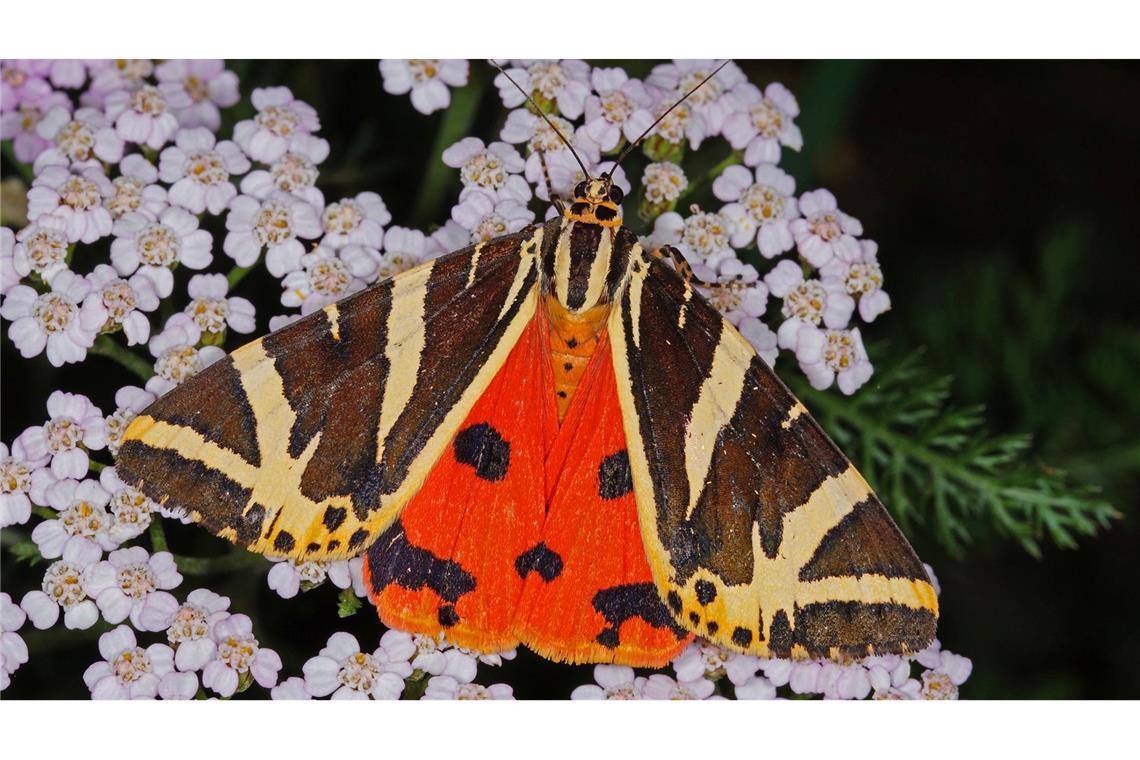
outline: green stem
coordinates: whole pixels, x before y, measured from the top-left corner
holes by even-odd
[[[33,167],[16,159],[14,151],[14,140],[4,140],[2,144],[2,151],[3,155],[17,171],[26,184],[30,186],[35,178]]]
[[[168,545],[161,519],[156,515],[150,524],[149,531],[153,552],[168,551]]]
[[[253,266],[247,267],[235,266],[227,273],[227,278],[229,286],[232,290],[239,283],[242,281],[247,274],[253,270]]]
[[[442,162],[441,155],[444,150],[468,134],[478,110],[487,81],[486,76],[481,72],[473,70],[468,86],[451,91],[452,104],[445,110],[420,183],[420,189],[412,215],[412,226],[423,228],[433,221],[437,221],[438,212],[453,176],[453,169]]]
[[[118,344],[107,335],[101,335],[96,338],[94,345],[89,349],[91,353],[108,357],[138,376],[141,380],[146,381],[154,374],[152,365],[127,348]]]

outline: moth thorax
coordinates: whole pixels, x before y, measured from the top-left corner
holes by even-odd
[[[574,315],[587,312],[609,301],[609,287],[608,280],[611,270],[611,261],[617,229],[593,223],[564,219],[560,227],[557,241],[553,253],[553,261],[547,270],[552,276],[547,288],[567,313]]]

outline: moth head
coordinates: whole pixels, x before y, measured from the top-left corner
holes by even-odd
[[[578,183],[574,189],[574,198],[572,204],[566,209],[566,216],[574,220],[606,226],[617,226],[621,224],[623,192],[614,182],[607,172],[596,178],[589,178]]]

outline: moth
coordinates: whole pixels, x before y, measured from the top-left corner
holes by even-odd
[[[422,264],[248,344],[186,381],[138,415],[126,430],[116,465],[120,476],[166,506],[181,508],[207,529],[254,552],[301,561],[363,557],[365,583],[385,626],[446,637],[476,651],[496,651],[522,644],[554,660],[659,666],[673,659],[696,634],[726,648],[763,657],[852,659],[922,649],[934,637],[938,605],[925,569],[868,484],[739,332],[705,300],[676,250],[647,250],[622,222],[623,194],[608,172],[586,177],[558,217]]]

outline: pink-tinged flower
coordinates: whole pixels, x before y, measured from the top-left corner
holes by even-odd
[[[479,652],[459,647],[455,647],[458,651],[476,659],[481,663],[497,667],[502,665],[503,661],[509,661],[514,660],[517,656],[517,649],[513,648],[496,652]]]
[[[897,655],[886,655],[868,658],[861,663],[867,671],[869,681],[876,697],[893,689],[901,687],[909,680],[911,665],[909,660]]]
[[[707,275],[704,271],[696,271],[697,276],[707,282],[716,282],[719,286],[708,288],[699,288],[707,300],[735,326],[739,325],[744,319],[762,317],[767,309],[768,289],[764,282],[760,280],[757,270],[751,264],[745,264],[735,257],[722,259],[716,272],[702,265],[700,270],[709,270]]]
[[[509,684],[499,683],[486,686],[473,683],[462,683],[450,675],[432,676],[427,685],[421,700],[514,700],[513,689]]]
[[[280,302],[287,307],[300,307],[303,315],[311,313],[365,287],[365,282],[353,274],[348,265],[330,249],[320,246],[315,250],[300,257],[301,270],[289,272],[282,281],[283,291]]]
[[[27,100],[37,100],[52,89],[45,78],[48,72],[48,62],[41,60],[5,60],[0,65],[0,108],[6,112],[18,107]]]
[[[251,159],[267,164],[272,164],[285,155],[293,139],[299,135],[307,135],[320,130],[320,122],[316,111],[308,103],[295,99],[288,87],[255,88],[251,97],[252,103],[258,112],[254,119],[241,121],[234,128],[234,140]]]
[[[680,146],[687,140],[691,149],[696,150],[706,137],[710,136],[710,129],[702,113],[693,109],[687,100],[678,105],[675,99],[660,98],[652,111],[653,121],[660,120],[650,133],[646,151],[652,156],[669,153],[677,154],[675,149],[658,150],[661,146],[654,146],[659,141],[671,146]]]
[[[158,690],[159,697],[164,700],[189,700],[194,699],[198,691],[198,678],[195,673],[174,671],[168,673],[161,678]]]
[[[109,507],[112,518],[109,533],[112,540],[119,544],[139,536],[148,528],[152,521],[152,514],[158,511],[158,504],[137,489],[124,483],[118,476],[113,467],[106,467],[100,472],[99,479],[100,485],[111,495]]]
[[[248,686],[251,679],[266,689],[276,685],[278,674],[282,666],[281,659],[275,651],[261,646],[252,631],[252,621],[245,614],[235,614],[217,622],[213,627],[211,635],[217,647],[217,658],[205,666],[202,676],[202,685],[214,691],[223,697],[231,697],[240,687]]]
[[[53,559],[63,556],[71,545],[91,546],[100,551],[113,549],[117,544],[110,534],[112,519],[106,509],[110,496],[97,481],[66,478],[53,483],[46,491],[48,505],[58,512],[57,518],[46,520],[36,525],[32,532],[32,539],[43,557]]]
[[[595,684],[587,684],[575,688],[571,694],[571,700],[641,700],[646,678],[636,677],[633,669],[626,666],[601,664],[594,667]]]
[[[34,274],[49,285],[56,274],[67,269],[67,258],[69,244],[64,227],[65,223],[57,217],[46,216],[24,228],[17,234],[11,252],[10,264],[16,278],[10,279],[11,275],[6,276],[4,294],[11,290],[21,278]],[[12,233],[8,229],[5,239]]]
[[[322,243],[337,251],[349,245],[358,245],[377,250],[383,245],[384,227],[393,219],[381,197],[373,192],[361,192],[353,198],[344,199],[326,206],[321,217],[323,232]]]
[[[680,166],[671,162],[655,162],[647,165],[641,181],[643,195],[646,203],[651,210],[668,210],[674,207],[681,195],[689,185],[688,180]]]
[[[470,232],[470,243],[481,243],[520,230],[534,220],[534,214],[524,204],[512,199],[497,200],[493,194],[480,191],[472,191],[451,211],[452,219]]]
[[[430,254],[427,237],[420,231],[398,226],[393,226],[387,230],[385,236],[384,251],[377,261],[376,280],[387,279],[415,267],[429,258]],[[341,258],[347,263],[352,264],[349,256],[350,248],[341,251]]]
[[[518,61],[518,65],[506,69],[511,79],[541,105],[553,104],[563,116],[569,119],[576,119],[583,114],[586,99],[590,94],[590,66],[581,59]],[[494,80],[504,105],[509,108],[517,108],[526,102],[525,95],[501,72]]]
[[[86,451],[103,449],[106,444],[106,429],[101,410],[92,404],[86,396],[56,391],[52,392],[47,401],[49,421],[43,425],[30,427],[21,434],[19,442],[27,456],[36,461],[51,455],[51,470],[57,478],[81,478],[87,474],[89,459]]]
[[[878,244],[873,240],[860,240],[862,255],[854,262],[846,262],[836,256],[821,268],[820,272],[824,279],[835,278],[843,283],[848,293],[852,295],[858,303],[859,313],[864,321],[871,322],[891,307],[890,296],[882,289],[883,274],[877,259]]]
[[[672,663],[678,682],[690,682],[705,679],[716,681],[726,676],[735,684],[743,683],[754,675],[763,661],[758,658],[728,650],[703,639],[697,639],[684,650]]]
[[[104,104],[108,119],[113,121],[116,133],[124,140],[158,150],[171,139],[180,125],[174,113],[190,106],[192,102],[188,94],[180,87],[144,85],[132,92],[121,90],[108,94]]]
[[[451,252],[461,249],[470,245],[470,232],[452,219],[448,219],[443,226],[434,231],[426,240],[425,259],[432,259]]]
[[[778,356],[778,334],[774,332],[763,322],[759,318],[744,317],[736,327],[744,338],[751,344],[758,354],[769,366],[773,367]]]
[[[221,214],[237,194],[237,189],[230,180],[231,176],[243,174],[250,169],[251,163],[237,144],[228,140],[217,142],[214,135],[205,127],[180,130],[175,138],[175,144],[163,150],[159,160],[159,176],[163,182],[170,183],[169,198],[171,203],[182,207],[195,214],[200,214],[207,210],[214,215]]]
[[[973,663],[969,658],[941,649],[941,643],[936,639],[930,646],[915,655],[915,660],[927,669],[922,675],[922,696],[926,699],[956,699],[958,695],[958,687],[965,683],[972,673]]]
[[[271,699],[276,700],[311,700],[313,697],[309,691],[305,679],[300,677],[294,676],[286,679],[270,690]]]
[[[797,201],[794,196],[795,180],[775,165],[763,164],[755,168],[755,175],[743,166],[730,166],[713,182],[713,191],[717,198],[728,203],[720,212],[735,222],[736,231],[731,244],[741,249],[755,241],[764,258],[772,258],[791,249],[795,243],[790,224],[799,214]]]
[[[182,578],[170,552],[162,551],[151,555],[142,547],[135,546],[110,552],[107,558],[88,569],[86,581],[87,593],[94,598],[105,619],[112,624],[120,623],[129,616],[133,627],[143,631],[161,631],[166,629],[172,616],[179,606],[177,600],[166,591],[180,585]]]
[[[175,664],[178,670],[187,672],[203,669],[217,655],[217,644],[211,636],[211,631],[218,622],[229,616],[230,599],[205,589],[196,589],[188,595],[186,601],[174,611],[167,623],[166,633],[168,642],[175,651]]]
[[[85,582],[87,570],[101,559],[102,551],[96,544],[88,542],[70,542],[64,548],[62,559],[51,564],[46,571],[40,589],[28,592],[21,600],[21,606],[34,627],[42,630],[52,627],[57,623],[62,608],[65,627],[72,630],[84,630],[93,626],[99,619],[98,607],[87,593]]]
[[[770,680],[763,676],[754,676],[748,680],[734,687],[734,694],[738,700],[767,700],[776,698],[777,688]]]
[[[94,663],[85,672],[83,678],[94,699],[153,699],[158,696],[162,682],[176,675],[173,671],[174,652],[165,644],[154,644],[144,649],[138,645],[134,632],[127,625],[122,625],[102,635],[99,640],[99,650],[104,661]],[[173,688],[171,692],[178,694],[181,688]],[[180,684],[179,680],[173,680],[173,684]]]
[[[457,59],[384,59],[378,63],[383,82],[383,89],[390,94],[399,95],[411,92],[411,101],[414,108],[421,113],[428,114],[448,107],[450,103],[449,87],[461,87],[467,85],[469,73],[469,64],[467,60]]]
[[[680,682],[665,674],[656,673],[649,676],[642,687],[642,698],[653,700],[674,700],[678,701],[693,700],[702,700],[710,698],[715,690],[715,684],[710,680],[703,678],[687,682]]]
[[[446,652],[450,650],[451,644],[446,641],[443,633],[433,636],[425,634],[408,634],[404,632],[393,630],[385,633],[385,637],[390,633],[394,636],[410,642],[416,651],[410,662],[414,670],[420,670],[431,675],[441,675],[447,670],[449,663]],[[463,663],[455,661],[451,670],[456,671],[456,666]],[[477,664],[474,668],[469,669],[473,679]]]
[[[142,87],[154,71],[153,61],[148,59],[118,59],[111,61],[88,62],[92,78],[91,84],[81,95],[80,100],[83,105],[102,108],[110,94],[120,91],[134,91]]]
[[[672,63],[655,65],[645,82],[668,93],[664,100],[669,106],[689,92],[693,91],[685,103],[704,121],[708,134],[713,135],[721,133],[726,118],[736,110],[736,103],[730,92],[737,86],[746,82],[746,77],[735,63],[730,62],[714,76],[694,91],[703,80],[715,71],[720,62],[706,59],[674,59]]]
[[[99,167],[89,167],[76,174],[64,167],[53,165],[44,168],[34,181],[28,193],[28,220],[34,222],[44,217],[55,217],[62,220],[68,241],[75,242],[91,243],[109,234],[112,228],[112,218],[109,211],[103,206],[103,199],[114,194],[114,187]]]
[[[317,167],[328,157],[330,148],[327,140],[311,135],[297,135],[290,142],[289,150],[272,164],[268,170],[258,169],[249,173],[241,182],[241,192],[263,200],[278,191],[290,194],[320,210],[324,205],[324,195],[315,185],[320,172]]]
[[[371,653],[362,652],[357,638],[347,633],[339,632],[333,634],[317,657],[309,659],[303,666],[306,687],[309,693],[317,697],[332,695],[332,699],[398,699],[404,690],[404,678],[411,676],[413,669],[408,660],[414,651],[410,644],[402,645],[395,651],[387,650],[382,639],[380,646]]]
[[[139,154],[130,154],[119,164],[120,176],[112,181],[114,193],[104,199],[104,204],[115,220],[119,219],[128,213],[137,212],[152,220],[156,220],[167,205],[167,192],[165,188],[157,184],[158,172],[154,165]]]
[[[529,182],[537,186],[545,182],[542,170],[542,158],[549,163],[553,154],[566,153],[564,157],[572,161],[564,137],[587,165],[600,160],[600,149],[585,133],[583,127],[577,127],[558,115],[548,115],[547,119],[554,124],[554,129],[546,120],[525,109],[517,109],[510,112],[500,134],[501,139],[512,144],[526,144],[527,157],[524,168],[524,175]]]
[[[302,588],[307,591],[329,580],[337,588],[346,589],[352,586],[352,579],[348,561],[342,560],[327,561],[321,560],[299,562],[295,560],[269,558],[274,564],[267,576],[267,581],[270,588],[283,598],[287,599],[295,597]]]
[[[603,152],[609,152],[617,148],[623,136],[630,141],[637,139],[652,123],[654,118],[652,110],[657,104],[653,94],[640,80],[630,79],[622,68],[595,68],[591,73],[591,83],[597,94],[587,97],[584,109],[586,134],[597,143]]]
[[[149,341],[148,348],[155,358],[155,375],[148,380],[145,387],[148,392],[161,396],[201,370],[225,356],[225,352],[219,347],[210,345],[195,348],[201,337],[201,332],[194,321],[184,313],[177,313],[168,320],[162,332]]]
[[[154,282],[159,297],[166,298],[173,292],[173,268],[181,264],[193,269],[203,269],[212,262],[212,235],[198,227],[198,218],[181,208],[169,207],[162,212],[157,220],[152,220],[138,212],[129,213],[114,224],[115,239],[111,247],[111,262],[123,277],[139,272]]]
[[[723,214],[696,210],[689,217],[682,217],[678,212],[666,212],[655,218],[653,234],[648,239],[652,247],[673,245],[691,262],[701,262],[711,269],[717,270],[722,262],[734,258],[735,254],[731,247],[731,241],[735,232],[735,224]]]
[[[8,445],[0,442],[0,528],[26,523],[30,517],[31,509],[31,501],[29,497],[33,489],[33,474],[39,469],[38,465],[21,456],[22,450],[10,452]],[[46,459],[41,458],[40,462],[46,465]]]
[[[791,92],[780,83],[770,83],[762,93],[755,85],[745,82],[735,87],[731,94],[734,104],[734,111],[724,119],[723,134],[735,150],[744,149],[744,163],[750,166],[766,163],[777,164],[781,157],[781,145],[798,151],[802,148],[803,136],[793,120],[799,113],[799,106]]]
[[[11,321],[8,335],[25,359],[39,355],[46,347],[48,360],[54,366],[83,361],[102,324],[84,321],[87,317],[81,313],[80,305],[91,289],[87,279],[66,269],[54,275],[50,292],[39,294],[31,287],[19,284],[10,290],[0,308],[0,315]]]
[[[804,279],[802,267],[791,261],[782,259],[764,278],[771,294],[783,299],[782,310],[785,321],[780,328],[780,347],[795,350],[798,331],[805,325],[818,325],[822,323],[831,329],[842,329],[848,325],[856,304],[838,278]]]
[[[184,128],[205,127],[214,132],[219,129],[221,121],[219,108],[227,108],[236,104],[240,98],[238,77],[231,71],[226,70],[222,59],[172,59],[159,64],[155,70],[156,79],[161,83],[178,83],[189,96],[190,104],[175,111],[175,116]]]
[[[228,327],[236,332],[246,334],[253,332],[256,326],[255,319],[255,308],[249,300],[238,296],[227,297],[229,284],[225,275],[216,273],[195,275],[189,281],[188,290],[191,300],[183,312],[191,317],[204,334],[220,334]]]
[[[873,375],[873,367],[868,357],[858,328],[847,330],[821,330],[810,323],[798,331],[795,353],[801,368],[814,388],[821,390],[828,388],[834,380],[845,395],[851,395]]]
[[[442,155],[443,163],[459,170],[465,193],[478,189],[494,194],[497,199],[513,199],[522,203],[528,202],[531,197],[531,190],[525,179],[518,174],[526,167],[523,158],[514,147],[504,142],[493,142],[487,147],[480,138],[466,137],[445,150]]]
[[[28,661],[28,649],[22,637],[17,632],[27,620],[27,615],[19,606],[15,604],[7,593],[0,593],[0,691],[5,690],[10,684],[10,677],[20,666]]]
[[[16,235],[13,230],[7,227],[0,227],[0,297],[6,295],[9,290],[18,284],[22,276],[16,269],[15,264]],[[66,240],[63,238],[64,254],[59,257],[62,263],[66,255]]]
[[[39,127],[46,114],[59,107],[70,108],[70,101],[65,93],[49,91],[38,97],[26,100],[13,110],[7,110],[6,103],[4,112],[0,116],[0,139],[13,141],[13,154],[19,162],[31,164],[52,145],[52,137],[46,138],[39,133]]]
[[[150,323],[144,313],[156,310],[160,301],[155,285],[151,278],[140,272],[133,275],[127,280],[120,278],[114,267],[99,263],[87,278],[92,290],[82,303],[81,317],[87,324],[102,323],[101,332],[111,332],[122,329],[127,338],[128,345],[144,344],[150,336]]]
[[[92,62],[76,59],[57,59],[51,61],[49,76],[51,82],[56,88],[71,89],[80,89],[87,80],[89,66],[93,72],[97,72],[100,68],[98,64],[91,66]]]
[[[799,199],[799,210],[803,218],[792,220],[790,227],[800,253],[814,267],[821,268],[835,257],[849,263],[856,261],[862,255],[862,249],[856,237],[864,233],[862,224],[856,219],[839,211],[835,197],[832,193],[824,189],[804,193]]]
[[[306,248],[297,238],[313,239],[318,237],[322,230],[317,208],[291,195],[277,191],[264,200],[242,194],[234,199],[226,219],[227,234],[223,246],[224,250],[239,266],[250,267],[257,261],[263,250],[267,250],[265,265],[274,277],[281,277],[299,267]]]
[[[116,391],[115,397],[116,410],[105,418],[106,428],[107,450],[116,457],[126,429],[137,414],[154,402],[157,398],[154,394],[135,386],[125,386]]]
[[[49,142],[50,146],[37,157],[34,168],[38,174],[48,165],[59,165],[82,169],[101,161],[108,163],[117,163],[123,158],[124,140],[117,134],[101,111],[91,108],[80,108],[71,114],[70,103],[56,106],[46,113],[36,128],[38,135]]]

